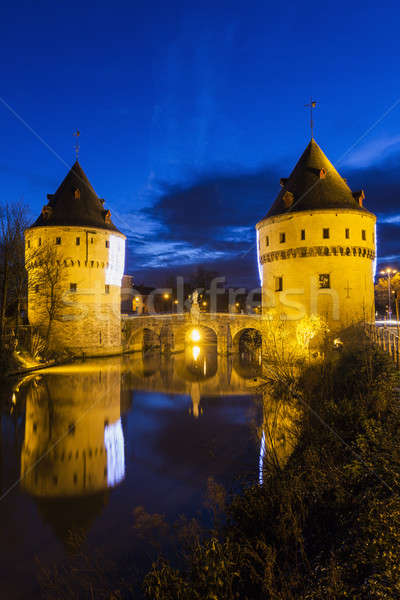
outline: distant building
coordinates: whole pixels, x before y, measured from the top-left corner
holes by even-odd
[[[123,314],[129,314],[133,312],[134,285],[133,276],[129,275],[123,275],[122,279],[121,288],[121,310]]]
[[[121,350],[121,281],[124,271],[125,249],[125,236],[112,224],[110,212],[103,205],[104,201],[99,199],[78,162],[76,162],[54,194],[48,196],[48,201],[35,223],[25,231],[26,253],[26,265],[28,273],[28,319],[30,324],[40,330],[43,336],[47,336],[50,324],[51,332],[49,342],[51,348],[91,354],[102,354]],[[55,311],[51,315],[51,303],[56,296]],[[43,264],[45,260],[50,264],[47,273]]]
[[[356,322],[373,320],[375,312],[373,278],[375,255],[375,229],[376,217],[363,206],[364,191],[353,192],[326,157],[316,142],[312,138],[289,178],[281,180],[281,191],[267,214],[256,226],[258,241],[259,268],[262,285],[262,304],[264,313],[276,314],[280,318],[295,322],[304,316],[317,314],[325,318],[332,330]]]

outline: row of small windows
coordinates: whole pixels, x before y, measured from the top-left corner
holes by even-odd
[[[330,228],[322,228],[322,239],[330,239]],[[279,243],[286,243],[286,232],[280,232],[279,237]],[[306,230],[302,229],[300,232],[300,238],[303,242],[306,238]],[[345,232],[345,238],[350,240],[350,229],[346,227]],[[362,229],[361,232],[361,237],[363,241],[366,241],[366,230]],[[266,246],[269,246],[270,242],[269,236],[266,236]],[[374,232],[373,235],[373,242],[374,240]]]
[[[62,238],[60,237],[56,237],[55,240],[55,244],[57,245],[61,245],[62,243]],[[81,239],[80,237],[76,237],[76,245],[79,246],[80,244]],[[38,238],[38,246],[42,246],[42,238]],[[109,249],[109,240],[105,240],[105,247]],[[31,246],[31,242],[29,239],[27,242],[27,247],[30,248]],[[94,237],[90,238],[90,244],[94,244]]]
[[[330,289],[331,286],[330,281],[330,274],[322,273],[324,274],[319,274],[318,277],[319,289]],[[279,292],[283,291],[283,279],[282,275],[274,278],[275,288],[275,292]]]
[[[70,283],[70,292],[77,292],[77,283]],[[110,292],[110,286],[111,285],[107,284],[105,286],[105,294],[109,294]],[[37,283],[34,288],[35,292],[35,293],[39,293],[40,289],[40,287]]]

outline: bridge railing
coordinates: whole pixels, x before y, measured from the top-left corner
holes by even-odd
[[[366,333],[381,349],[389,354],[399,369],[400,367],[400,339],[398,331],[386,326],[378,326],[374,323],[368,323],[366,326]]]

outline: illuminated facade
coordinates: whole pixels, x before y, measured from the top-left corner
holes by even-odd
[[[48,204],[44,206],[41,215],[25,233],[26,253],[26,265],[28,273],[28,318],[31,325],[39,329],[45,337],[49,321],[51,285],[49,281],[53,273],[40,275],[39,263],[55,253],[56,258],[54,272],[59,266],[58,280],[55,285],[58,296],[51,325],[50,347],[93,355],[117,352],[121,349],[121,282],[124,270],[125,248],[125,236],[117,230],[110,218],[110,211],[105,209],[102,200],[98,198],[80,165],[76,162],[54,195],[48,195]]]
[[[331,329],[338,329],[356,322],[373,320],[375,315],[373,277],[375,254],[375,229],[376,217],[363,206],[364,192],[353,192],[326,157],[316,142],[312,139],[289,177],[281,180],[281,191],[266,216],[257,225],[258,258],[262,291],[263,312],[296,323],[304,316],[319,315],[325,319]]]

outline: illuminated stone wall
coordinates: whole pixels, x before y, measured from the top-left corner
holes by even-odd
[[[307,315],[318,314],[326,319],[331,329],[337,329],[355,322],[374,320],[375,315],[373,277],[375,254],[375,227],[376,217],[370,213],[354,210],[343,210],[332,209],[288,213],[263,220],[257,225],[258,239],[258,251],[263,294],[263,313],[276,314],[295,322]],[[320,288],[320,276],[329,275],[329,288]],[[279,278],[282,278],[282,290],[279,290]],[[324,230],[329,230],[329,237],[324,237]]]
[[[91,229],[80,227],[60,227],[51,226],[30,228],[25,231],[26,253],[26,263],[30,266],[30,259],[35,252],[46,243],[55,249],[63,267],[63,286],[64,290],[62,311],[52,325],[51,347],[57,349],[65,348],[73,352],[94,355],[120,351],[121,347],[121,282],[124,270],[125,248],[125,236],[119,233],[103,229]],[[44,317],[40,305],[44,298],[30,284],[28,294],[28,318],[31,325],[40,329],[43,334],[46,330],[48,319]],[[30,280],[34,280],[34,266],[27,271]],[[76,284],[76,291],[71,291],[71,284]],[[61,244],[56,244],[56,238],[61,238]]]

